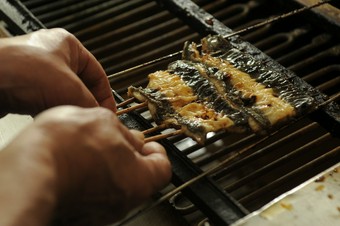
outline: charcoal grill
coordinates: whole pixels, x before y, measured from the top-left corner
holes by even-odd
[[[278,197],[337,164],[340,156],[340,123],[339,104],[340,64],[340,44],[339,40],[340,22],[340,4],[336,0],[331,3],[296,16],[261,27],[230,39],[234,43],[283,73],[293,82],[302,89],[311,90],[320,105],[331,97],[333,100],[318,110],[294,122],[266,137],[251,134],[237,135],[216,134],[208,138],[207,144],[203,147],[186,137],[179,135],[160,141],[166,148],[173,166],[173,177],[172,182],[175,187],[181,185],[225,160],[230,159],[224,167],[208,177],[204,177],[186,188],[171,199],[175,207],[192,226],[205,219],[213,225],[229,225],[247,216]],[[316,2],[312,0],[271,1],[267,0],[256,1],[198,0],[193,1],[175,0],[132,0],[128,1],[90,0],[80,1],[66,0],[53,2],[45,0],[5,0],[0,3],[1,9],[2,30],[13,35],[23,34],[45,27],[63,27],[75,34],[103,65],[108,75],[114,75],[121,71],[182,49],[184,42],[190,40],[198,42],[200,38],[208,34],[219,34],[224,35],[260,22],[267,18]],[[118,103],[126,99],[126,90],[129,85],[142,86],[147,85],[147,74],[159,69],[164,69],[173,58],[115,76],[110,76],[110,82]],[[129,127],[144,130],[153,126],[153,122],[148,116],[145,108],[122,116],[121,120]],[[194,203],[183,209],[181,200],[186,204]]]

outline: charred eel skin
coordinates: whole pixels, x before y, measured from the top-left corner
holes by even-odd
[[[248,109],[253,109],[250,113],[255,112],[263,115],[264,118],[269,120],[271,126],[282,124],[292,118],[311,111],[316,108],[315,100],[309,95],[293,85],[286,76],[281,75],[274,68],[268,67],[265,63],[258,60],[254,57],[235,48],[220,36],[209,36],[201,40],[202,46],[202,51],[198,50],[195,43],[185,43],[183,54],[183,59],[198,63],[204,64],[208,67],[216,67],[220,70],[230,74],[232,87],[236,88],[239,97],[243,102],[243,106]],[[255,118],[256,114],[252,114],[257,121],[262,122],[260,117]]]
[[[291,83],[290,84],[289,78],[283,76],[271,68],[266,65],[265,62],[261,62],[251,55],[238,49],[234,48],[229,44],[227,40],[220,36],[208,36],[202,40],[202,52],[207,53],[213,54],[214,57],[218,57],[225,60],[229,62],[238,69],[247,73],[258,82],[263,84],[267,87],[273,89],[278,97],[290,103],[295,109],[298,115],[300,115],[315,109],[316,105],[315,100],[311,96],[306,93],[299,90]]]
[[[258,112],[257,112],[250,108],[254,100],[244,99],[243,100],[237,95],[238,91],[232,87],[229,81],[228,76],[224,74],[216,68],[206,67],[206,65],[183,60],[179,60],[169,65],[168,70],[172,73],[179,75],[186,84],[193,89],[198,98],[206,105],[212,108],[217,112],[220,112],[233,120],[236,125],[249,129],[249,124],[250,117],[256,125],[251,128],[253,130],[268,129],[270,125],[269,121]],[[249,108],[244,106],[250,106]]]
[[[247,125],[247,119],[248,117],[245,113],[234,108],[220,95],[217,92],[214,86],[210,82],[207,78],[205,78],[197,68],[197,64],[187,61],[183,61],[179,60],[169,64],[168,71],[181,77],[185,84],[192,88],[194,92],[197,96],[199,101],[203,104],[214,109],[216,112],[220,112],[225,115],[229,117],[237,125],[243,126]]]
[[[151,114],[156,123],[166,125],[173,128],[182,129],[187,136],[191,137],[199,143],[204,144],[206,139],[206,135],[209,131],[205,125],[201,121],[185,117],[179,114],[178,110],[174,109],[173,105],[163,93],[159,90],[146,88],[136,87],[130,86],[128,90],[128,95],[133,96],[142,102],[147,102]],[[234,127],[231,124],[230,127]]]
[[[254,57],[235,48],[220,36],[208,36],[202,40],[202,51],[198,50],[195,43],[185,43],[182,59],[171,63],[166,71],[160,71],[150,74],[147,88],[129,87],[128,95],[136,97],[139,101],[147,101],[152,116],[157,124],[164,124],[176,128],[180,128],[190,137],[203,144],[206,138],[206,134],[211,131],[216,132],[222,130],[230,132],[243,132],[248,131],[261,132],[266,131],[302,113],[306,113],[315,107],[315,102],[313,98],[297,88],[285,77]]]

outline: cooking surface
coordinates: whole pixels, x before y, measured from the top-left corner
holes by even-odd
[[[204,171],[230,157],[230,161],[224,169],[213,175],[212,179],[250,212],[255,211],[276,197],[300,184],[331,166],[339,162],[339,150],[340,139],[331,135],[329,131],[308,116],[275,133],[264,141],[252,148],[246,147],[259,141],[263,138],[252,134],[240,135],[219,134],[208,139],[208,144],[203,148],[191,140],[182,136],[173,137],[169,140],[200,169]],[[103,65],[108,75],[182,49],[184,42],[188,40],[198,41],[205,34],[202,30],[191,28],[186,24],[186,20],[181,20],[151,0],[112,1],[104,0],[66,1],[23,0],[23,2],[46,27],[64,27],[74,34],[87,46]],[[331,97],[339,94],[340,76],[340,41],[333,33],[331,27],[323,31],[324,23],[315,23],[306,16],[300,15],[246,33],[241,36],[323,93]],[[240,1],[206,0],[195,0],[197,4],[210,13],[217,19],[232,29],[237,30],[259,22],[274,15],[288,12],[294,5],[282,7],[278,1],[254,1],[244,0]],[[146,86],[147,80],[147,73],[166,68],[168,61],[127,73],[111,80],[112,87],[125,98],[126,89],[130,84]],[[205,217],[198,211],[186,212],[178,211],[194,224]],[[144,110],[139,111],[151,122]]]
[[[340,200],[337,198],[340,194],[340,176],[339,171],[340,164],[337,165],[320,174],[293,190],[283,195],[259,210],[238,221],[232,226],[255,226],[286,225],[288,221],[292,225],[302,225],[317,226],[321,224],[333,226],[340,224],[339,211],[340,213]]]

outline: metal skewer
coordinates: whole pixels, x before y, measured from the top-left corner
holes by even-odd
[[[285,18],[290,17],[311,9],[322,5],[330,2],[333,0],[325,0],[314,4],[300,8],[278,16],[271,18],[259,23],[240,30],[238,31],[233,32],[224,36],[223,38],[227,38],[246,32],[260,27],[274,22]],[[128,72],[132,71],[160,62],[164,60],[170,59],[177,56],[181,55],[183,52],[183,50],[177,52],[149,61],[124,70],[107,76],[109,80],[115,78],[119,77]],[[200,44],[196,46],[201,46]]]

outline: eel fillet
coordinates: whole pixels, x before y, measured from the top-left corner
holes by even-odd
[[[147,102],[151,114],[156,123],[183,130],[185,134],[200,143],[204,143],[208,132],[226,131],[232,133],[240,133],[248,131],[259,133],[270,130],[276,126],[282,124],[314,107],[314,99],[298,89],[279,73],[264,65],[252,56],[233,47],[220,36],[209,36],[201,40],[203,50],[199,51],[196,44],[187,42],[184,46],[182,59],[170,63],[167,70],[157,71],[148,75],[149,83],[146,88],[130,86],[128,90],[128,96],[133,97],[142,102]]]

